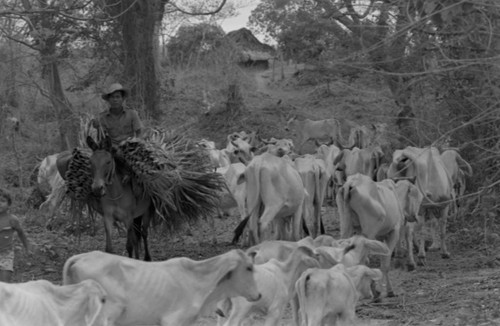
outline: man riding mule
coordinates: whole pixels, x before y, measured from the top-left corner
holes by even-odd
[[[99,120],[94,120],[91,125],[99,127],[96,139],[92,138],[87,128],[86,143],[91,151],[86,148],[74,148],[72,152],[59,157],[57,164],[61,175],[65,177],[68,191],[71,198],[87,205],[103,217],[106,234],[106,252],[112,252],[111,237],[111,230],[113,223],[120,222],[127,228],[127,250],[130,257],[135,253],[135,258],[139,257],[139,240],[143,237],[145,249],[145,260],[151,260],[147,245],[147,229],[152,218],[159,218],[164,225],[173,230],[190,220],[197,220],[201,217],[206,217],[215,212],[218,201],[218,192],[224,183],[222,177],[211,172],[208,156],[186,138],[174,135],[162,137],[160,141],[152,138],[146,140],[138,138],[142,130],[142,125],[135,111],[123,107],[123,99],[127,93],[119,84],[114,84],[103,97],[110,103],[110,108],[99,116]]]

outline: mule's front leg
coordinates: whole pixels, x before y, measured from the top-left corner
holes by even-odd
[[[111,232],[113,225],[113,221],[112,217],[110,217],[104,216],[103,218],[105,231],[106,243],[105,252],[109,253],[113,253],[111,237]]]

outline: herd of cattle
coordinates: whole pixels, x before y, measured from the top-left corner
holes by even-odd
[[[446,243],[446,225],[448,216],[456,211],[456,200],[465,191],[465,177],[473,172],[455,149],[440,150],[434,147],[397,149],[386,163],[379,141],[386,126],[353,126],[346,146],[340,136],[340,123],[334,119],[316,121],[291,119],[286,126],[297,133],[298,154],[294,152],[294,142],[289,139],[259,139],[254,133],[238,132],[228,135],[226,148],[216,149],[214,142],[202,139],[198,145],[209,154],[214,169],[226,179],[227,188],[221,193],[220,212],[237,208],[242,220],[235,232],[234,242],[243,234],[245,243],[250,246],[246,251],[232,250],[218,256],[200,261],[182,257],[159,262],[145,262],[97,251],[76,255],[66,261],[63,271],[63,285],[58,286],[43,280],[17,284],[0,284],[0,325],[65,325],[193,325],[201,315],[217,314],[221,325],[241,325],[252,312],[260,312],[265,318],[265,325],[278,325],[290,302],[294,325],[334,325],[338,320],[354,325],[356,303],[363,298],[380,298],[378,282],[385,284],[385,294],[390,297],[395,294],[388,276],[392,253],[400,254],[403,240],[407,248],[409,271],[416,267],[413,255],[414,238],[418,245],[418,263],[425,264],[425,252],[422,228],[434,216],[440,224],[438,230],[433,230],[432,249],[440,248],[443,259],[450,256]],[[64,184],[50,156],[43,161],[39,171],[39,182],[49,182],[53,191],[45,203],[54,213],[64,192]],[[322,210],[324,200],[329,198],[336,203],[340,228],[340,240],[325,234]],[[316,153],[301,155],[301,148],[309,139],[331,139],[328,144],[317,144]],[[381,256],[381,269],[366,267],[370,255]]]

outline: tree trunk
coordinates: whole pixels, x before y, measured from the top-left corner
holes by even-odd
[[[156,38],[158,35],[158,20],[162,20],[164,4],[161,0],[136,1],[132,0],[125,0],[121,2],[122,10],[132,7],[123,14],[119,19],[122,31],[124,55],[124,77],[131,90],[131,103],[137,109],[144,112],[148,116],[154,119],[158,119],[160,115],[159,100],[159,80],[157,75],[158,55]]]
[[[58,122],[60,142],[60,147],[61,151],[71,149],[78,146],[78,139],[79,123],[77,118],[73,112],[70,102],[67,99],[63,91],[59,72],[57,63],[52,59],[48,59],[46,57],[41,59],[44,63],[43,70],[43,77],[49,90],[49,96],[52,104],[56,112]]]

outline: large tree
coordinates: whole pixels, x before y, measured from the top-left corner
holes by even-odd
[[[159,92],[160,84],[158,76],[159,69],[158,64],[159,33],[164,16],[169,14],[176,13],[195,16],[200,15],[213,15],[217,13],[224,7],[226,0],[215,0],[200,2],[192,1],[176,2],[169,0],[150,0],[146,1],[128,0],[99,0],[104,11],[108,13],[110,18],[116,19],[122,38],[123,62],[124,68],[123,79],[131,88],[131,100],[135,106],[142,110],[149,116],[156,119],[161,115],[159,104],[160,99]]]
[[[73,46],[74,41],[81,38],[86,32],[86,27],[82,22],[87,20],[84,15],[91,15],[92,11],[89,2],[76,0],[72,1],[22,0],[20,3],[16,1],[7,1],[3,3],[0,12],[4,26],[9,24],[14,27],[8,29],[2,28],[2,35],[11,40],[28,47],[38,53],[41,75],[44,85],[36,85],[42,94],[50,100],[56,116],[59,128],[60,144],[61,150],[72,148],[78,144],[78,118],[66,96],[62,84],[59,66],[61,61],[67,58]]]

